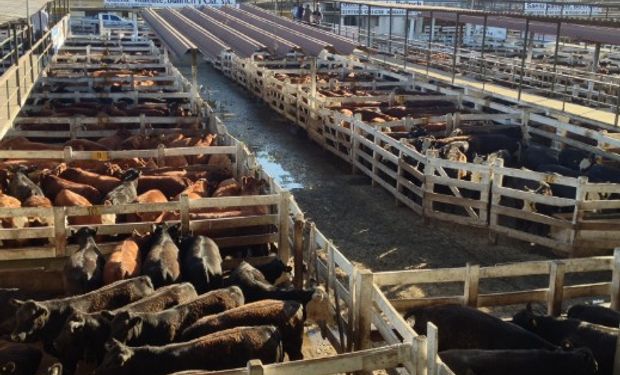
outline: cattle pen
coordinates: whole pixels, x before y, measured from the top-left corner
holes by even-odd
[[[614,311],[620,308],[620,249],[609,257],[610,250],[620,246],[618,184],[525,169],[501,157],[461,158],[468,150],[429,147],[412,136],[419,128],[433,135],[433,141],[470,134],[517,134],[519,147],[544,147],[557,153],[567,149],[611,163],[619,161],[620,140],[616,127],[527,106],[514,106],[503,98],[441,83],[434,79],[370,62],[361,46],[343,38],[318,32],[297,39],[282,27],[278,40],[287,50],[283,57],[258,41],[233,32],[231,25],[216,20],[218,16],[256,33],[255,39],[273,37],[234,19],[238,13],[262,23],[271,18],[250,4],[239,8],[141,11],[145,24],[129,32],[99,27],[100,35],[72,34],[67,17],[57,16],[65,37],[60,47],[45,35],[0,81],[7,89],[0,140],[0,167],[3,192],[12,188],[4,180],[19,173],[40,185],[51,203],[0,207],[0,286],[54,297],[63,294],[63,266],[80,247],[74,234],[85,227],[96,229],[98,247],[108,257],[124,239],[151,231],[155,223],[179,224],[181,234],[199,233],[213,239],[223,255],[222,268],[230,273],[244,261],[258,267],[277,259],[292,266],[295,289],[317,283],[325,289],[326,310],[306,329],[321,332],[304,336],[310,352],[318,342],[329,344],[327,353],[267,365],[253,358],[246,367],[212,372],[188,369],[177,374],[324,374],[385,372],[421,375],[455,374],[439,357],[439,329],[430,322],[422,335],[403,316],[412,308],[455,304],[467,306],[505,317],[516,305],[543,303],[549,316],[559,316],[575,300],[608,302]],[[231,135],[210,102],[203,99],[196,78],[199,52],[213,66],[307,134],[308,138],[393,195],[397,203],[440,225],[455,223],[487,230],[490,242],[500,235],[549,248],[568,259],[506,263],[489,266],[468,263],[462,267],[373,272],[349,260],[304,212],[290,192],[281,187],[244,143]],[[125,184],[128,170],[138,170],[136,200],[122,203],[107,202],[99,185],[87,187],[70,179],[79,170],[98,171]],[[184,77],[173,63],[178,59],[192,62],[192,78]],[[57,197],[66,190],[83,192],[87,201]],[[501,279],[506,288],[486,285],[490,279]],[[162,198],[151,199],[152,189],[164,192]],[[316,56],[302,54],[318,47]],[[321,38],[332,38],[326,49]]]
[[[168,59],[167,51],[161,52],[145,30],[138,37],[131,39],[110,35],[103,38],[78,35],[69,36],[57,55],[51,55],[43,77],[35,82],[29,95],[21,105],[21,113],[6,131],[0,156],[6,166],[21,164],[28,167],[28,176],[36,181],[43,179],[42,172],[51,168],[76,168],[110,168],[112,163],[138,168],[146,174],[152,170],[182,168],[197,175],[219,173],[236,179],[251,178],[265,182],[263,188],[251,195],[191,199],[184,193],[166,202],[140,202],[127,204],[76,206],[31,207],[1,208],[0,215],[6,221],[17,222],[19,218],[41,218],[40,226],[4,227],[0,230],[2,242],[0,274],[0,286],[42,295],[59,295],[63,289],[62,270],[67,257],[79,249],[70,237],[83,226],[93,227],[102,239],[97,243],[103,254],[109,254],[122,239],[133,232],[148,231],[154,221],[179,222],[183,232],[205,232],[223,249],[266,245],[271,251],[267,255],[239,258],[234,256],[224,259],[223,269],[233,269],[243,260],[255,265],[265,264],[276,257],[284,261],[295,259],[295,285],[304,285],[302,263],[305,256],[317,281],[324,285],[331,302],[324,321],[320,322],[322,332],[334,348],[335,355],[269,365],[249,361],[247,369],[226,371],[229,373],[299,373],[326,374],[399,368],[409,373],[421,373],[423,361],[413,360],[424,355],[424,343],[407,324],[393,326],[406,341],[387,339],[376,346],[371,343],[371,321],[374,316],[396,316],[391,305],[385,304],[370,310],[361,306],[372,306],[370,272],[358,269],[310,222],[306,220],[292,196],[268,175],[244,145],[229,134],[210,106],[197,95],[196,88],[181,75]],[[98,147],[92,140],[115,136],[120,132],[124,138],[153,139],[152,148],[118,150]],[[215,142],[203,146],[169,147],[162,144],[169,135],[192,137],[214,136]],[[228,217],[193,215],[203,209],[214,211],[232,206],[242,213]],[[157,113],[158,106],[143,107],[130,116],[131,107],[150,101],[169,104],[164,109],[175,108],[173,113]],[[102,218],[106,215],[135,217],[124,222],[79,222],[80,218]],[[224,165],[190,163],[202,157],[215,155],[224,157]],[[89,116],[83,109],[101,102],[108,103]],[[50,111],[78,114],[49,116]],[[58,87],[66,87],[70,94],[58,93]],[[267,208],[259,213],[251,209],[257,206]],[[123,89],[110,91],[105,89],[113,85]],[[149,160],[145,165],[135,160]]]

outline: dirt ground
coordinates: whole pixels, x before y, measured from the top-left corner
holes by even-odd
[[[211,67],[203,64],[199,69],[199,85],[204,85],[203,97],[215,103],[216,108],[224,112],[221,116],[232,135],[244,142],[257,154],[260,162],[283,187],[290,189],[301,208],[325,235],[333,240],[336,245],[349,259],[374,271],[463,266],[467,262],[489,265],[499,263],[552,258],[553,254],[549,251],[506,238],[500,239],[498,245],[489,244],[486,231],[438,221],[425,225],[422,218],[406,207],[397,207],[394,198],[380,187],[372,187],[369,178],[362,175],[352,175],[350,166],[308,139],[304,132],[272,111],[268,106],[255,98]],[[189,77],[190,71],[189,67],[182,67],[181,71]]]

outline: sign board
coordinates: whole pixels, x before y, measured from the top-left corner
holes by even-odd
[[[145,7],[164,8],[198,7],[199,6],[215,6],[232,5],[236,4],[236,0],[104,0],[104,6],[111,8],[141,8]]]
[[[342,16],[356,16],[360,15],[360,6],[357,4],[347,4],[341,3],[341,8]],[[376,16],[389,16],[390,12],[389,8],[371,7],[371,15]],[[423,5],[423,0],[414,0],[408,1],[396,0],[389,0],[384,2],[400,4],[417,5]],[[407,10],[401,9],[392,9],[392,16],[404,16]],[[368,7],[364,5],[361,8],[361,15],[368,15]],[[414,11],[409,11],[409,16],[415,16],[419,13]]]
[[[505,41],[507,38],[507,28],[491,27],[487,27],[486,32],[486,37],[491,41]],[[483,25],[475,25],[474,28],[477,34],[481,34],[484,29]]]
[[[583,16],[600,15],[604,14],[603,8],[587,5],[583,5],[569,4],[565,5],[541,3],[525,3],[525,7],[524,9],[526,14],[539,15],[568,15]]]

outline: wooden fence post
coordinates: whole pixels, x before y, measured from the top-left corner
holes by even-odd
[[[253,359],[247,362],[247,367],[248,375],[263,375],[264,373],[264,368],[262,363],[261,360],[257,359]]]
[[[423,187],[423,211],[424,221],[427,225],[429,221],[428,217],[432,216],[433,206],[432,200],[426,198],[428,194],[429,198],[433,193],[434,189],[434,184],[429,177],[434,175],[435,171],[434,167],[432,164],[432,158],[438,156],[434,150],[427,150],[425,156],[424,175],[425,177],[422,185]]]
[[[614,251],[614,257],[612,263],[612,277],[611,288],[610,305],[611,309],[618,311],[620,310],[620,248],[616,248]]]
[[[555,260],[551,262],[550,267],[549,291],[547,297],[547,314],[553,316],[559,316],[562,310],[563,290],[566,264],[564,262]]]
[[[364,269],[359,271],[357,286],[357,291],[359,295],[357,302],[358,317],[357,322],[356,349],[359,350],[367,349],[371,348],[371,342],[370,338],[373,310],[373,274],[370,270]]]
[[[279,206],[279,230],[278,253],[281,260],[286,264],[287,264],[290,258],[289,231],[289,210],[290,192],[286,191],[281,191],[281,198]]]
[[[301,289],[303,286],[303,266],[304,262],[303,249],[303,239],[304,235],[303,231],[305,222],[302,214],[297,214],[294,220],[294,278],[293,283],[296,289]]]
[[[55,246],[56,257],[66,255],[67,236],[66,229],[66,222],[65,207],[53,207],[54,222]]]
[[[181,226],[181,230],[182,234],[186,235],[190,233],[190,217],[189,213],[190,209],[189,207],[190,203],[189,198],[187,193],[180,194],[179,202],[180,212]]]
[[[438,327],[431,322],[427,322],[427,349],[428,371],[428,375],[435,375],[437,372],[437,366],[438,344]]]
[[[578,236],[578,230],[577,228],[581,221],[584,215],[583,204],[587,197],[587,191],[586,189],[588,181],[588,177],[580,176],[577,180],[578,184],[576,188],[575,203],[572,220],[572,226],[568,245],[570,246],[571,252],[571,256],[576,256],[579,254],[575,254],[575,249]]]
[[[503,173],[497,172],[497,168],[503,168],[504,163],[504,159],[497,159],[492,166],[491,171],[491,202],[489,212],[489,242],[493,244],[497,244],[498,236],[497,232],[494,231],[494,227],[498,225],[498,215],[495,207],[499,206],[501,195],[495,191],[495,187],[503,187]]]
[[[480,266],[468,262],[466,265],[466,273],[464,289],[464,304],[468,306],[476,308],[478,304],[479,284],[479,280]]]
[[[414,364],[416,371],[416,375],[427,375],[427,341],[425,336],[420,335],[415,337],[414,344],[417,348],[416,353],[415,364]]]

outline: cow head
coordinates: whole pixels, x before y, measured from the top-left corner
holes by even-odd
[[[11,302],[16,308],[16,323],[14,331],[11,335],[11,339],[16,342],[21,342],[32,341],[36,339],[41,330],[43,330],[47,324],[49,319],[50,313],[49,309],[44,305],[38,302],[31,300],[23,301],[16,299],[11,300]]]
[[[3,363],[0,366],[0,374],[11,374],[15,373],[16,369],[16,365],[14,361],[8,361]]]
[[[125,171],[121,177],[122,182],[128,182],[133,181],[139,178],[141,174],[142,173],[138,170],[133,168],[131,168],[126,171]]]
[[[68,352],[82,348],[78,348],[82,342],[86,339],[85,333],[86,319],[93,319],[82,312],[80,312],[74,309],[65,323],[60,332],[53,342],[53,346],[59,353],[68,354]]]
[[[142,331],[143,319],[142,317],[128,311],[124,311],[117,314],[112,321],[111,326],[110,337],[125,343],[129,343],[140,335]]]
[[[535,332],[539,329],[541,316],[535,314],[532,309],[531,303],[528,303],[526,309],[522,310],[513,316],[512,323],[513,323],[531,332]]]
[[[97,232],[97,228],[87,227],[82,227],[76,231],[72,230],[71,231],[71,236],[75,236],[77,238],[80,248],[84,247],[87,242],[89,239],[93,239]]]
[[[117,340],[113,339],[110,343],[106,345],[106,354],[100,366],[95,370],[95,374],[109,373],[114,369],[118,369],[122,367],[132,358],[134,353],[133,350]]]

